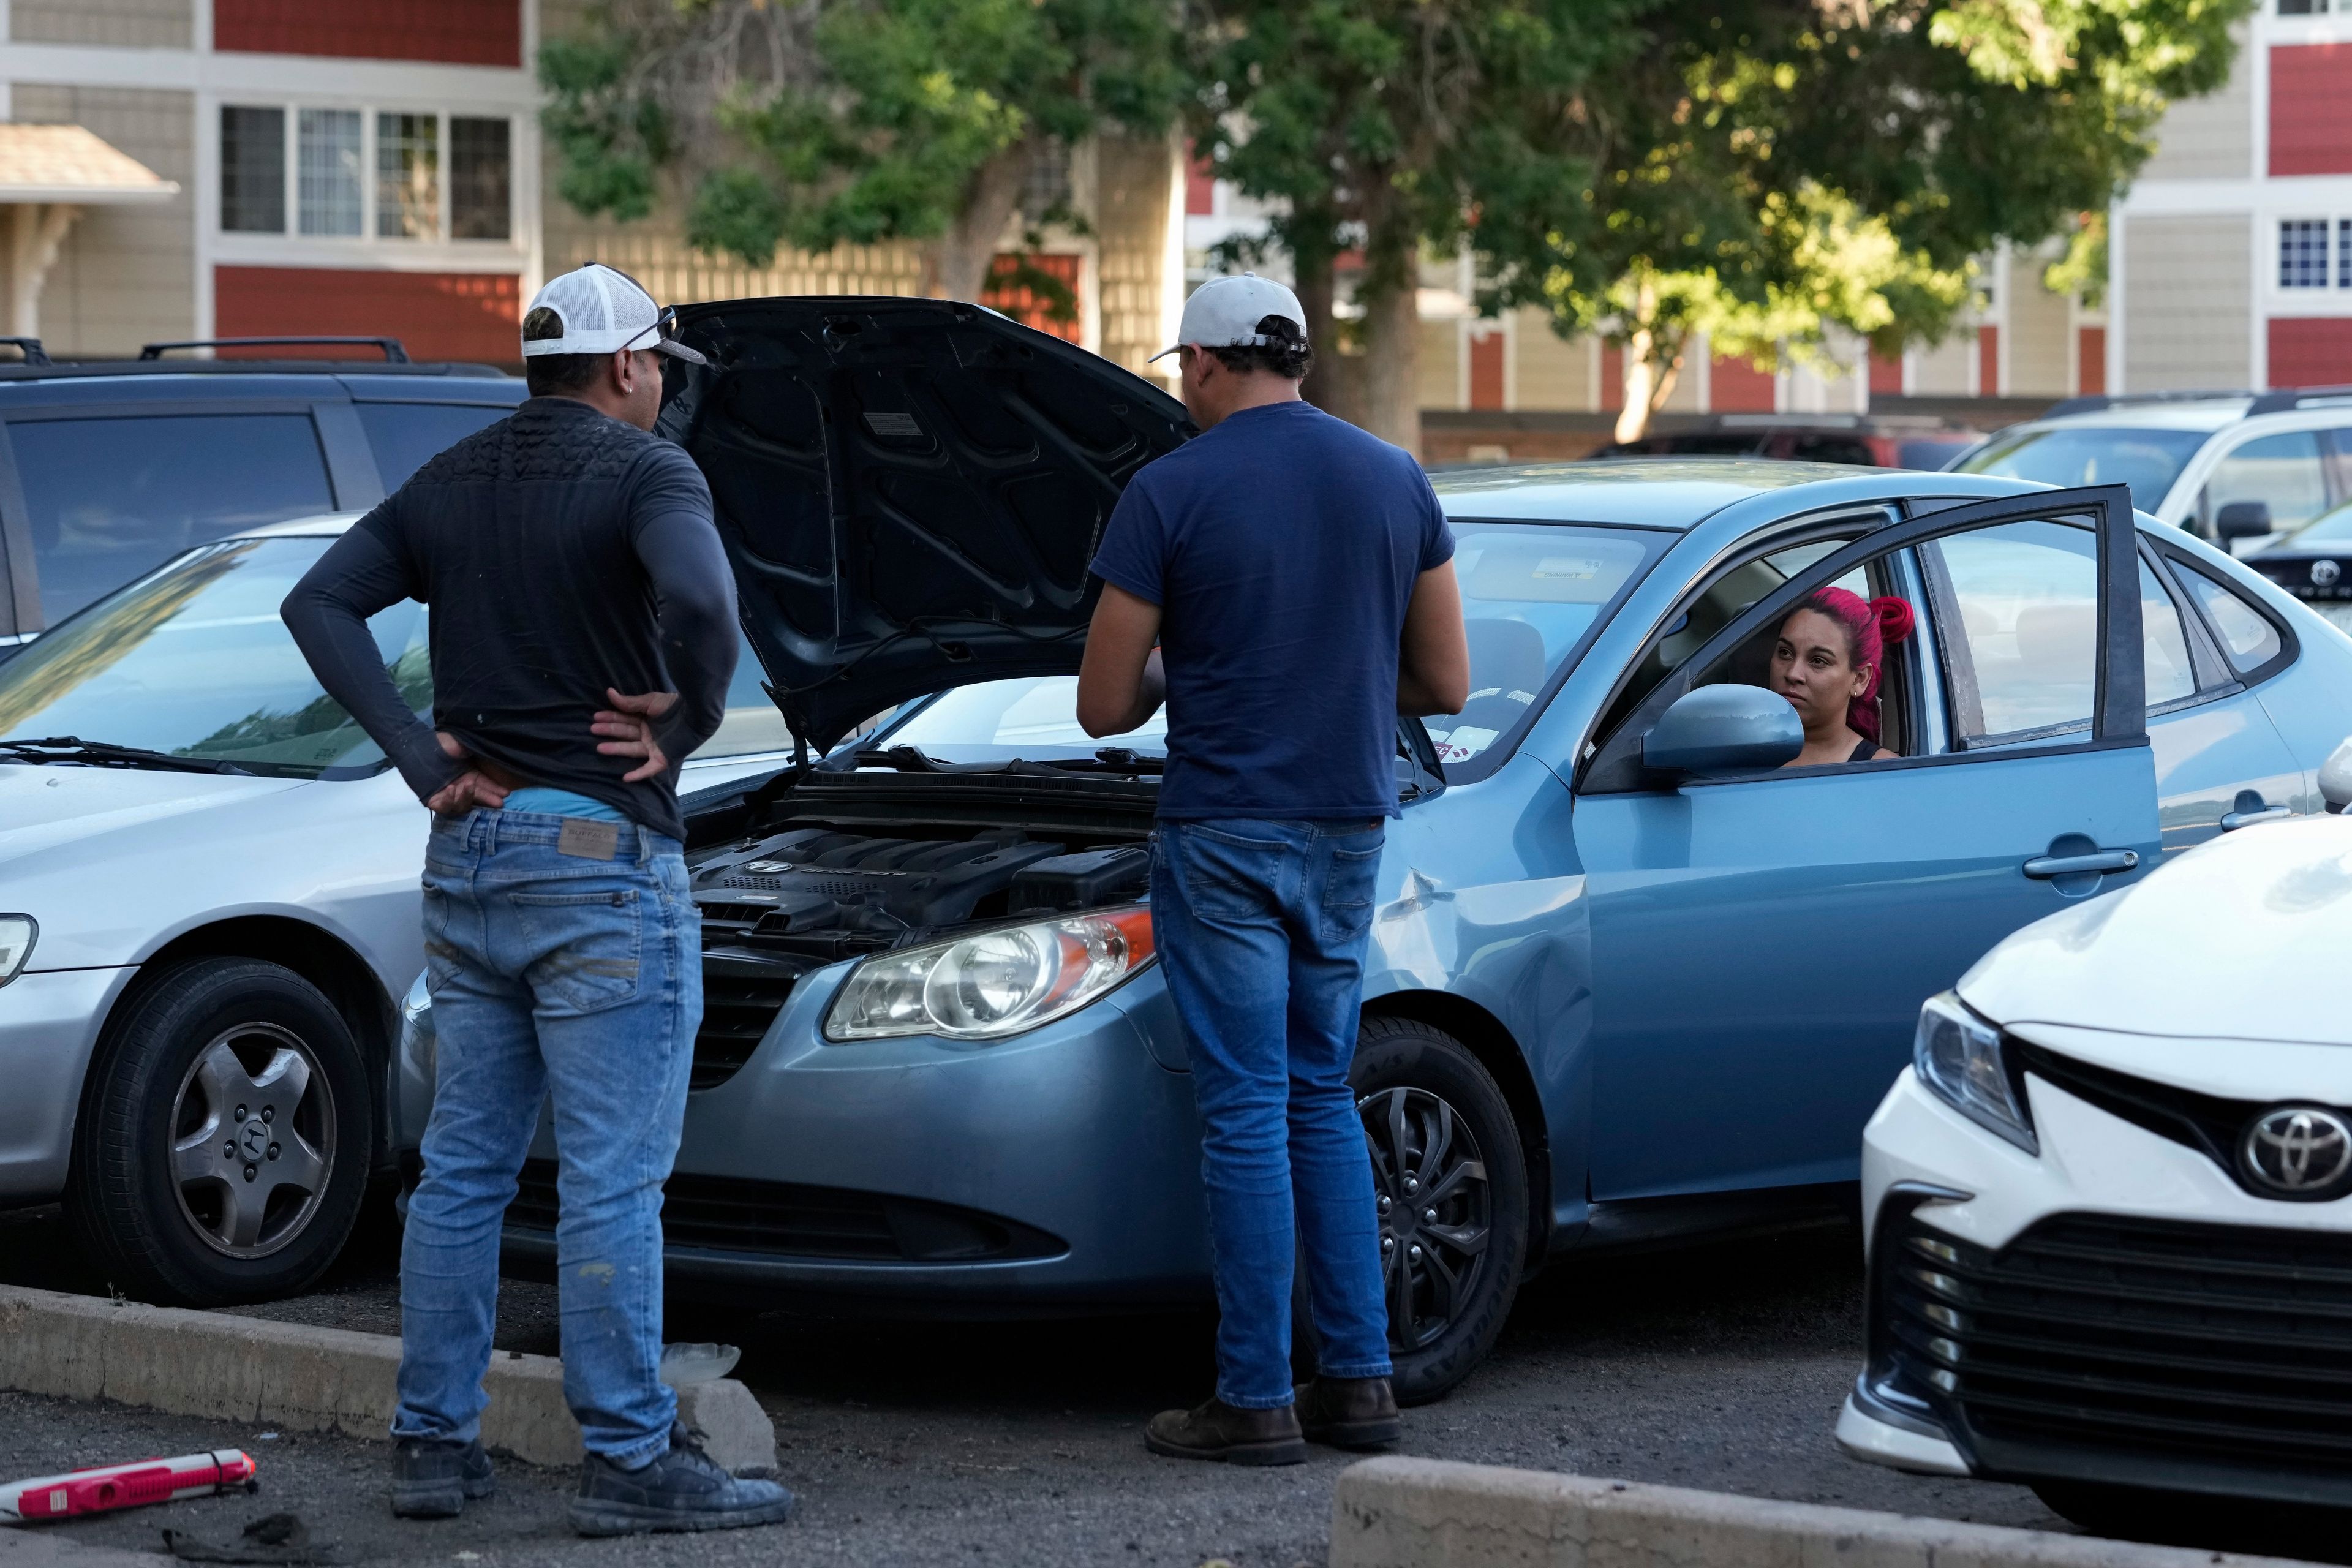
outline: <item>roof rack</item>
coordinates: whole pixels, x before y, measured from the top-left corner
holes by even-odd
[[[0,337],[0,344],[14,344],[22,353],[22,363],[29,365],[49,365],[52,362],[38,337]]]
[[[160,359],[167,351],[232,347],[289,346],[373,346],[382,352],[385,363],[412,363],[401,341],[391,337],[302,335],[224,338],[152,342],[142,345],[138,357],[142,362]]]
[[[2279,389],[2258,395],[2249,410],[2250,416],[2293,411],[2298,407],[2352,404],[2352,386],[2335,386]]]
[[[2112,395],[2089,395],[2064,399],[2050,407],[2040,417],[2052,418],[2078,414],[2099,412],[2114,407],[2151,403],[2189,402],[2239,398],[2259,398],[2264,395],[2252,389],[2214,389],[2152,392]]]

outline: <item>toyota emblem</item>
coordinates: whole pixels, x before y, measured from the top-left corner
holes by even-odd
[[[2273,1195],[2301,1200],[2336,1197],[2346,1175],[2352,1171],[2352,1126],[2336,1111],[2315,1107],[2284,1107],[2263,1113],[2249,1126],[2241,1142],[2240,1160],[2251,1186]]]
[[[2322,559],[2314,563],[2310,569],[2310,580],[2314,585],[2324,588],[2333,586],[2338,580],[2341,574],[2341,564],[2334,559]]]

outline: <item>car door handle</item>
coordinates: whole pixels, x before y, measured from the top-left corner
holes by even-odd
[[[2130,849],[2116,849],[2074,855],[2036,857],[2023,863],[2023,871],[2028,878],[2049,879],[2093,873],[2126,872],[2137,868],[2139,863],[2137,851]]]
[[[2227,832],[2265,822],[2284,819],[2294,814],[2287,806],[2265,806],[2254,809],[2233,810],[2219,818],[2221,829]]]

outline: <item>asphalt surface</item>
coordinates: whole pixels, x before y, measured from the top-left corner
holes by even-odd
[[[343,1563],[536,1564],[745,1563],[1112,1564],[1286,1568],[1325,1562],[1332,1481],[1349,1458],[1323,1449],[1305,1467],[1259,1471],[1160,1459],[1143,1451],[1139,1428],[1154,1410],[1204,1398],[1212,1378],[1209,1319],[1184,1315],[1041,1325],[840,1324],[700,1310],[673,1311],[668,1338],[736,1342],[746,1352],[738,1372],[775,1421],[782,1478],[803,1500],[793,1524],[737,1534],[595,1542],[572,1537],[562,1515],[572,1475],[505,1464],[499,1497],[446,1524],[394,1521],[381,1500],[386,1447],[339,1436],[261,1433],[230,1416],[215,1422],[0,1394],[0,1478],[227,1445],[247,1447],[260,1465],[262,1495],[176,1504],[50,1527],[70,1541],[153,1552],[165,1525],[230,1540],[248,1519],[290,1508]],[[1492,1360],[1446,1402],[1407,1413],[1405,1453],[2053,1530],[2069,1529],[2023,1488],[1909,1477],[1849,1460],[1833,1446],[1832,1426],[1862,1353],[1861,1270],[1857,1233],[1843,1228],[1557,1267],[1526,1289]],[[386,1332],[398,1331],[392,1226],[377,1217],[317,1291],[247,1313]],[[0,1215],[0,1280],[54,1289],[103,1291],[72,1258],[55,1210]],[[500,1348],[555,1352],[552,1288],[509,1281],[501,1299]]]

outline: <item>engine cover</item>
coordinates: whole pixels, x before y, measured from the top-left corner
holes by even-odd
[[[873,837],[810,826],[786,832],[705,863],[694,877],[693,894],[708,920],[754,926],[763,935],[846,930],[876,935],[961,923],[980,916],[985,900],[1003,900],[1017,874],[1033,864],[1062,854],[1065,846],[998,831],[962,839]]]

